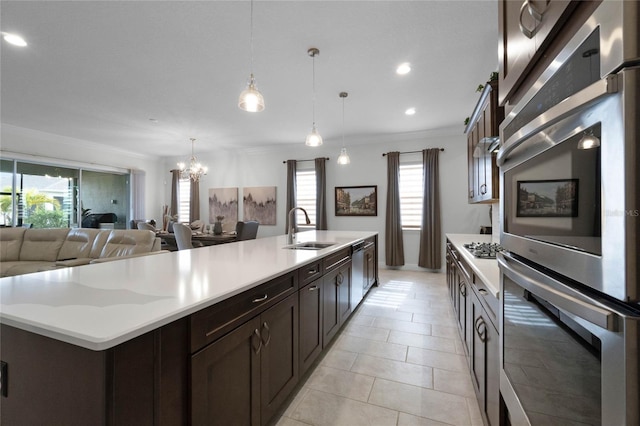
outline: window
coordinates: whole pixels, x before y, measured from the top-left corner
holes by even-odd
[[[179,178],[178,209],[178,221],[188,223],[190,220],[190,178]]]
[[[420,229],[422,221],[423,197],[423,168],[422,164],[400,164],[399,190],[400,194],[401,223],[403,228],[408,229]]]
[[[306,221],[303,212],[298,210],[296,213],[297,215],[296,220],[298,227],[311,227],[315,228],[316,220],[316,177],[315,170],[298,170],[296,173],[296,206],[304,208],[307,212],[312,225],[306,225]]]

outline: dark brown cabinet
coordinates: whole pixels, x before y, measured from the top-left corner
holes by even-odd
[[[468,359],[472,381],[485,423],[492,426],[499,425],[500,409],[499,374],[499,336],[497,327],[496,314],[498,310],[498,300],[488,290],[486,286],[465,261],[451,242],[447,241],[446,265],[447,269],[447,282],[452,303]]]
[[[575,0],[500,0],[498,4],[499,25],[499,104],[503,105],[512,98],[536,63],[543,55],[547,46],[552,42],[554,37],[562,28],[564,24],[580,2]]]
[[[323,348],[326,347],[349,316],[351,312],[351,263],[349,261],[340,267],[326,274],[323,279]]]
[[[499,425],[499,339],[497,329],[489,314],[482,305],[476,292],[472,291],[470,295],[470,318],[472,322],[472,326],[469,352],[472,380],[479,402],[482,413],[489,425],[495,426]]]
[[[323,289],[322,278],[310,283],[299,290],[299,304],[300,336],[299,341],[300,359],[299,363],[300,367],[300,375],[304,374],[317,358],[323,349],[322,343],[323,335],[322,331],[323,321],[323,311],[322,307],[323,299]]]
[[[499,171],[496,160],[496,149],[499,143],[499,125],[504,118],[504,108],[498,106],[497,93],[497,80],[492,80],[486,84],[483,91],[466,128],[467,140],[468,174],[469,182],[468,195],[469,203],[493,203],[499,199]]]
[[[471,278],[467,267],[459,257],[455,248],[451,244],[447,244],[447,280],[455,316],[464,347],[468,354],[469,338],[468,297],[471,290]]]
[[[377,280],[376,273],[377,270],[376,265],[377,261],[376,254],[376,246],[372,241],[365,246],[364,253],[364,279],[365,281],[364,286],[366,290],[375,284]]]
[[[298,298],[295,293],[206,347],[192,356],[191,365],[191,381],[192,385],[191,412],[193,425],[226,425],[230,424],[263,425],[268,422],[296,384],[298,379]]]

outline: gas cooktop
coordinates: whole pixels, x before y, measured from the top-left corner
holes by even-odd
[[[473,243],[463,244],[463,245],[473,256],[479,258],[492,259],[496,259],[496,253],[504,250],[500,244],[496,243],[489,243],[471,242]]]

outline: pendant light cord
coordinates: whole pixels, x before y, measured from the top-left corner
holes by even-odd
[[[316,98],[315,77],[315,58],[316,54],[314,53],[312,57],[312,85],[313,95],[312,110],[312,114],[313,126],[315,129],[315,108]]]
[[[250,59],[250,68],[251,76],[253,79],[253,64],[254,58],[253,37],[253,0],[251,0],[250,5]]]

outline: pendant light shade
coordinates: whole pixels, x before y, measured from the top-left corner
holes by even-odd
[[[240,95],[238,104],[239,108],[245,111],[252,112],[258,112],[263,111],[265,107],[263,95],[257,89],[255,85],[255,79],[252,73],[247,87]]]
[[[582,150],[596,148],[600,146],[600,141],[598,137],[594,135],[592,131],[588,129],[584,134],[578,143],[578,149]]]
[[[306,136],[305,145],[313,147],[316,147],[322,145],[323,141],[314,124],[311,133],[310,133]]]
[[[246,89],[239,95],[238,107],[244,111],[253,112],[260,112],[264,110],[265,106],[264,98],[256,86],[253,71],[253,0],[251,0],[250,34],[251,69],[250,77]]]
[[[311,56],[313,61],[312,84],[312,121],[313,121],[311,133],[308,134],[305,141],[305,145],[315,147],[322,145],[323,143],[322,137],[320,135],[317,130],[315,120],[315,100],[316,96],[315,87],[315,56],[320,54],[318,48],[309,48],[307,54]]]
[[[346,92],[340,92],[339,96],[342,100],[342,141],[343,146],[340,154],[337,159],[337,164],[341,165],[345,165],[350,164],[350,158],[347,152],[344,141],[345,125],[344,126],[345,120],[345,112],[344,114],[345,109],[344,105],[345,99],[349,94]]]
[[[200,163],[195,156],[194,151],[194,146],[195,138],[190,138],[192,149],[191,148],[192,153],[189,162],[188,167],[185,162],[181,162],[177,163],[179,169],[183,178],[188,178],[195,182],[198,182],[202,176],[207,174],[208,168]]]
[[[339,156],[338,155],[337,163],[340,165],[345,165],[350,164],[350,158],[347,152],[346,148],[343,147]]]

